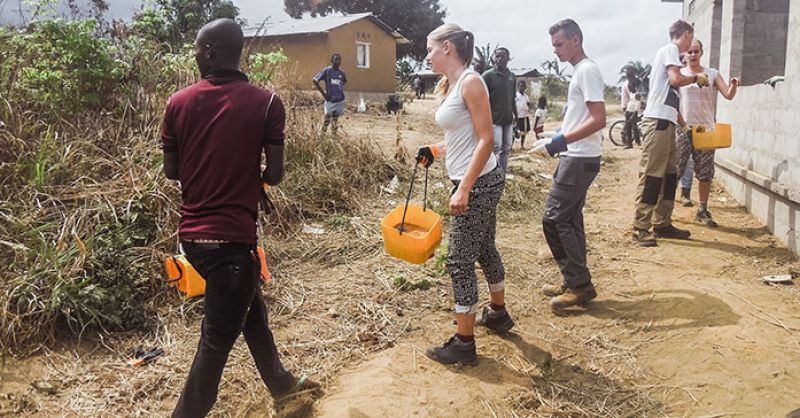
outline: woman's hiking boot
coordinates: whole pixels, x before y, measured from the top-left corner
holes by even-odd
[[[566,288],[563,294],[552,298],[549,303],[554,311],[571,306],[582,305],[597,297],[597,294],[593,284],[589,283],[588,284],[574,288]]]
[[[477,365],[477,358],[475,341],[465,342],[461,341],[455,334],[440,346],[435,346],[429,347],[426,351],[426,356],[435,361],[447,365],[459,363],[462,364]]]
[[[653,227],[654,236],[657,238],[670,238],[675,239],[688,240],[691,235],[691,231],[679,229],[670,224],[670,225],[663,227]]]
[[[478,325],[484,326],[497,333],[501,334],[505,334],[514,326],[514,322],[505,308],[500,311],[494,311],[489,306],[485,306],[481,316],[477,321]]]

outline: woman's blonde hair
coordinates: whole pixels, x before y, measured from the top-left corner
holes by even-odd
[[[452,44],[460,61],[464,64],[468,65],[472,62],[474,50],[474,37],[472,32],[463,30],[461,27],[453,23],[446,23],[438,27],[428,34],[428,38],[436,42],[441,43],[448,41]],[[448,93],[450,85],[446,77],[444,75],[437,85],[436,90],[436,94],[445,95]]]

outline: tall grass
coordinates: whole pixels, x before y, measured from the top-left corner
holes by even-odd
[[[27,39],[40,39],[33,33],[0,36],[0,54],[5,60],[0,67],[0,207],[0,258],[5,264],[0,270],[0,348],[15,353],[27,353],[39,344],[53,342],[60,334],[81,335],[88,331],[114,332],[149,327],[156,323],[159,310],[179,300],[163,285],[161,259],[174,250],[180,197],[178,185],[162,175],[162,156],[157,147],[162,112],[167,95],[197,79],[189,53],[172,53],[145,39],[133,38],[117,44],[114,57],[125,71],[118,76],[116,90],[104,87],[96,103],[65,105],[36,101],[30,85],[21,76],[33,58],[13,54],[20,47],[38,54],[46,52],[25,43]],[[305,219],[351,210],[393,175],[392,163],[363,139],[321,135],[310,121],[317,116],[291,84],[273,86],[275,80],[288,80],[291,67],[276,67],[271,87],[280,91],[288,106],[287,151],[287,173],[284,183],[270,192],[277,210],[269,225],[273,231],[286,232]]]

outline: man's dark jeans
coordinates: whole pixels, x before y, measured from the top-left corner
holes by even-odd
[[[199,346],[182,393],[172,417],[204,417],[216,401],[220,379],[230,351],[239,334],[243,333],[258,370],[268,389],[274,396],[286,392],[294,383],[294,377],[282,366],[267,319],[267,310],[259,285],[260,265],[253,245],[232,243],[218,244],[205,244],[181,242],[188,260],[206,280],[204,315]]]

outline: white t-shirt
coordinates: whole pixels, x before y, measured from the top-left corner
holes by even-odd
[[[529,107],[528,105],[529,101],[529,97],[527,94],[521,93],[517,90],[515,97],[515,101],[517,112],[517,117],[520,118],[529,117],[530,113],[529,112]]]
[[[604,102],[604,92],[605,84],[600,70],[596,63],[587,58],[575,64],[575,71],[570,81],[568,89],[567,107],[562,126],[562,133],[566,133],[575,129],[590,118],[587,102]],[[562,155],[574,157],[596,157],[601,155],[601,131],[599,130],[584,138],[572,143],[567,144],[568,150]]]
[[[700,87],[695,84],[681,87],[680,90],[681,99],[680,104],[681,113],[686,123],[692,126],[702,125],[708,130],[713,129],[716,118],[716,110],[717,90],[714,82],[716,78],[718,71],[712,68],[707,68],[703,71],[708,77],[710,85],[706,87]],[[687,67],[681,68],[681,73],[686,76],[692,76],[695,74]]]
[[[621,87],[620,94],[621,92],[621,104],[622,108],[627,110],[628,104],[630,100],[633,96],[633,93],[629,90],[628,86],[628,82],[626,81]]]
[[[486,89],[485,83],[478,73],[470,69],[466,69],[457,81],[451,84],[450,90],[435,113],[435,121],[444,131],[446,152],[445,157],[445,163],[449,177],[453,180],[461,180],[465,174],[479,142],[479,139],[475,133],[473,121],[462,95],[462,86],[464,78],[469,74],[476,73]],[[482,176],[495,168],[497,163],[494,153],[490,153],[489,158],[478,176]]]
[[[534,114],[534,118],[539,118],[536,121],[535,127],[545,126],[544,125],[544,121],[546,114],[546,109],[537,108]]]
[[[644,117],[667,120],[677,125],[677,118],[680,101],[678,89],[670,85],[667,69],[673,66],[679,67],[683,66],[680,60],[679,51],[677,45],[671,43],[659,49],[653,62],[650,77],[649,91],[646,108],[644,112]]]

